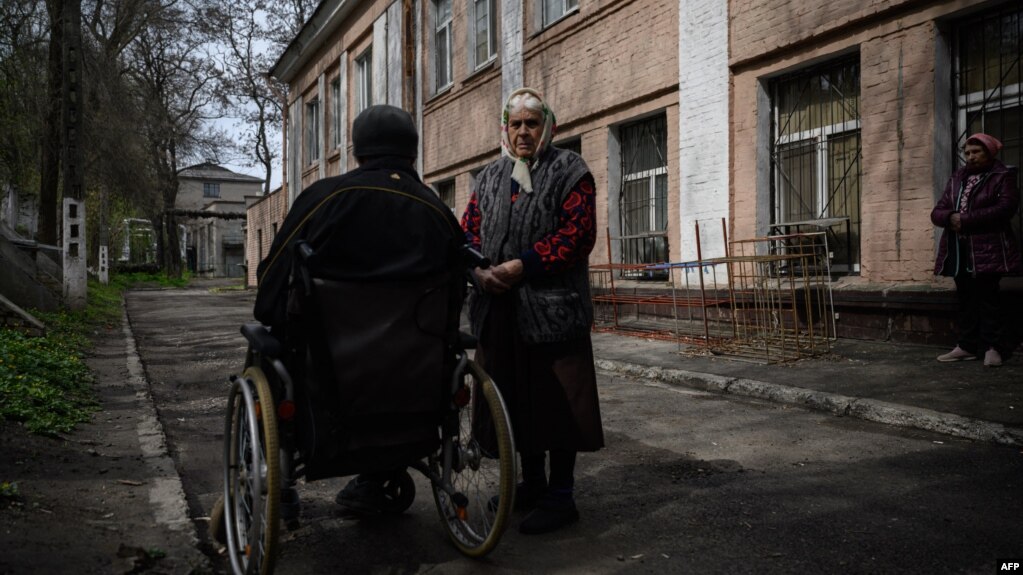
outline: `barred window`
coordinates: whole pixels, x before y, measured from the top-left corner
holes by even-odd
[[[623,126],[620,131],[622,167],[622,185],[619,200],[619,212],[621,220],[621,249],[623,264],[645,264],[665,262],[668,258],[667,223],[667,187],[668,176],[667,153],[667,117],[662,115],[654,118]],[[662,271],[631,271],[622,275],[639,279],[663,279],[667,273]]]
[[[963,165],[963,159],[960,153],[969,135],[980,132],[989,134],[999,139],[1004,147],[997,157],[1007,165],[1019,166],[1023,158],[1023,34],[1023,6],[1010,3],[999,9],[959,22],[955,27],[953,82],[956,110],[955,147],[956,165]],[[1023,204],[1012,223],[1017,243],[1023,244]]]
[[[441,201],[450,208],[454,209],[455,205],[456,188],[455,187],[455,180],[451,179],[451,180],[442,181],[435,184],[435,188]]]
[[[771,152],[773,225],[785,231],[827,231],[833,271],[850,273],[859,271],[860,194],[861,190],[860,85],[860,67],[858,56],[799,71],[795,74],[777,79],[771,83],[773,147]]]

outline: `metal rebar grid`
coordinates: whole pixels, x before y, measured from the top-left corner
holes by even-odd
[[[680,345],[706,349],[713,354],[766,363],[788,361],[825,354],[830,351],[835,332],[827,235],[823,232],[781,235],[730,242],[724,257],[686,262],[643,265],[610,263],[591,266],[590,274],[594,313],[594,329],[654,339],[675,340]],[[670,290],[615,286],[615,274],[636,268],[668,272]]]

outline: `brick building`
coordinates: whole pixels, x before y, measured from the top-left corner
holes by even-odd
[[[305,185],[354,166],[348,134],[352,118],[369,103],[391,103],[411,111],[421,129],[420,173],[458,216],[466,205],[476,171],[499,156],[500,105],[513,89],[526,85],[542,91],[560,121],[556,145],[576,150],[587,160],[598,186],[598,239],[591,264],[695,260],[697,223],[720,232],[700,233],[703,257],[723,256],[726,239],[752,238],[783,230],[826,230],[829,236],[840,336],[947,341],[953,299],[949,285],[931,275],[937,233],[927,218],[968,134],[982,129],[1003,139],[1006,163],[1019,164],[1023,97],[1020,63],[1021,9],[1018,2],[875,0],[864,2],[725,0],[467,0],[325,0],[276,64],[272,74],[289,84],[285,192],[288,204]],[[633,271],[621,278],[627,286],[666,288],[663,274]]]
[[[1006,144],[1001,156],[1007,164],[1019,166],[1023,115],[1020,63],[1023,10],[1018,2],[934,1],[827,2],[823,0],[770,2],[734,0],[730,1],[729,67],[732,79],[730,108],[732,177],[729,208],[732,233],[739,238],[768,233],[784,222],[822,220],[833,241],[836,268],[846,275],[834,284],[836,309],[840,310],[839,335],[863,337],[947,341],[952,302],[951,284],[932,276],[938,231],[929,221],[930,211],[959,160],[958,153],[969,134],[982,130],[998,137]]]
[[[287,212],[287,196],[282,188],[278,188],[266,196],[252,197],[246,198],[245,254],[246,287],[255,287],[257,283],[256,269],[259,262],[269,253],[269,249],[279,227]]]

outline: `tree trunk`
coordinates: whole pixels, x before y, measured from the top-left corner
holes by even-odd
[[[47,80],[48,86],[46,111],[44,119],[40,169],[39,213],[37,241],[44,244],[56,245],[58,240],[58,193],[60,169],[61,143],[60,128],[62,115],[62,102],[63,2],[59,0],[47,0],[50,38],[48,57]]]

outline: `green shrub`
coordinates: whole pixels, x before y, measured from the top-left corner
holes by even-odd
[[[49,333],[43,337],[30,337],[9,329],[0,330],[0,418],[22,422],[30,432],[47,435],[71,432],[77,424],[88,421],[97,406],[92,387],[94,378],[80,354],[87,342],[81,332],[75,330],[68,316],[54,313],[57,326],[52,323]]]

